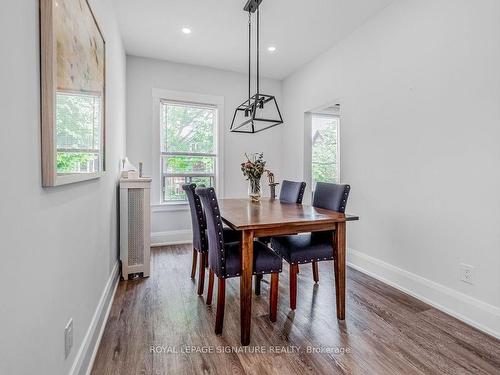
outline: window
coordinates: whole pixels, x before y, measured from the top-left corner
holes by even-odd
[[[217,159],[217,136],[218,108],[214,105],[161,100],[160,107],[161,177],[161,199],[163,203],[186,202],[186,197],[181,185],[188,183],[202,184],[208,187],[215,187],[216,183]]]
[[[101,137],[102,130],[101,95],[93,94],[58,92],[56,94],[56,123],[57,155],[56,162],[58,175],[78,173],[95,173],[101,171],[102,156]]]
[[[313,113],[311,121],[311,166],[312,188],[314,189],[317,182],[330,182],[335,183],[339,182],[339,160],[338,156],[339,152],[339,117],[335,115],[317,114]]]

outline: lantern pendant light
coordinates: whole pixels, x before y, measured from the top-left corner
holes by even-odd
[[[283,121],[276,99],[273,95],[269,95],[260,93],[260,72],[259,68],[260,62],[260,56],[259,52],[260,44],[260,20],[259,7],[263,0],[248,0],[243,10],[248,12],[248,99],[236,108],[233,117],[230,129],[231,132],[246,133],[256,133],[270,128],[283,123]],[[256,35],[257,41],[256,60],[256,93],[251,97],[251,54],[252,14],[256,13],[257,32]]]

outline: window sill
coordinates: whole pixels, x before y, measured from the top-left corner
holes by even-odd
[[[153,213],[158,212],[170,212],[183,211],[187,211],[189,210],[189,206],[188,202],[179,202],[177,203],[169,203],[153,204],[151,205],[151,209]]]

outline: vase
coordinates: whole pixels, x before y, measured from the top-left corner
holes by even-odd
[[[256,202],[260,201],[261,197],[261,190],[260,179],[249,179],[248,190],[248,194],[251,200],[251,201]]]

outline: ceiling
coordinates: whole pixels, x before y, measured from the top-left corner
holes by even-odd
[[[113,0],[126,50],[128,54],[247,73],[248,45],[247,27],[248,15],[243,10],[245,0]],[[264,0],[261,6],[261,75],[270,78],[282,79],[332,46],[394,0]],[[183,34],[181,29],[186,26],[192,29],[192,33],[188,35]],[[274,54],[266,51],[269,45],[277,46]]]

